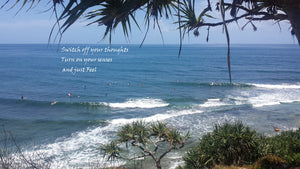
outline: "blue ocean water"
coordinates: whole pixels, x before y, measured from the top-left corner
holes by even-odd
[[[0,45],[0,125],[12,132],[18,142],[22,143],[35,142],[34,150],[29,148],[27,152],[40,151],[55,159],[54,168],[86,166],[91,161],[100,159],[101,155],[96,148],[101,144],[107,143],[114,138],[114,134],[121,125],[140,119],[147,121],[163,120],[183,131],[190,131],[195,141],[203,134],[212,130],[214,124],[223,122],[240,120],[255,129],[268,135],[274,134],[273,127],[277,127],[283,130],[290,130],[300,127],[300,48],[296,45],[232,45],[231,50],[232,78],[234,83],[229,83],[226,55],[227,49],[225,45],[185,45],[178,59],[178,45],[145,45],[141,48],[137,45],[114,45],[110,47],[106,45],[59,45],[49,46],[40,44],[26,45]],[[83,49],[88,49],[89,53],[84,53]],[[92,54],[91,49],[96,49]]]

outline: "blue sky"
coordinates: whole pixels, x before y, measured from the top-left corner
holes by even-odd
[[[18,8],[7,11],[8,7],[0,10],[0,44],[41,43],[47,43],[49,34],[52,27],[55,22],[55,18],[51,11],[49,12],[42,12],[50,7],[45,4],[39,4],[39,6],[26,13],[26,7],[16,15]],[[297,44],[296,39],[290,35],[290,26],[287,21],[281,22],[280,27],[272,21],[264,22],[255,22],[258,29],[255,33],[251,26],[247,26],[243,31],[240,29],[246,21],[239,22],[239,26],[235,23],[229,24],[229,30],[231,43],[236,44]],[[82,19],[71,27],[63,36],[62,43],[80,43],[103,44],[107,44],[109,39],[102,40],[103,35],[105,28],[96,25],[86,26],[88,22]],[[143,31],[141,31],[134,27],[128,40],[124,39],[123,32],[120,28],[117,28],[113,35],[112,43],[119,44],[139,44],[143,39],[146,28],[144,27],[143,16],[141,12],[137,15],[138,21]],[[179,39],[178,30],[176,30],[176,25],[172,24],[174,20],[172,18],[168,20],[162,19],[161,18],[160,23],[164,36],[165,44],[179,44]],[[225,35],[222,31],[222,27],[218,27],[210,29],[210,36],[208,44],[222,44],[226,43]],[[191,34],[184,39],[184,44],[207,44],[206,39],[207,30],[203,27],[200,31],[200,36],[196,38]],[[150,30],[144,44],[163,44],[158,30],[149,29]],[[199,11],[205,6],[198,0],[197,6]],[[219,14],[215,13],[216,17],[220,18]]]

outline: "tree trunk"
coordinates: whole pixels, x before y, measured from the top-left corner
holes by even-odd
[[[286,11],[287,14],[291,24],[292,28],[292,33],[295,35],[298,40],[298,44],[300,45],[300,8],[296,8],[292,7],[291,8],[287,8]]]
[[[160,160],[158,161],[156,161],[156,165],[157,169],[162,169],[160,162]]]
[[[295,35],[298,41],[299,46],[300,44],[300,1],[298,0],[283,0],[279,1],[280,6],[282,6],[284,11],[287,15],[292,27],[292,34]]]

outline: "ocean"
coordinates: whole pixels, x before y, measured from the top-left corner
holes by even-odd
[[[122,125],[136,120],[153,121],[164,121],[184,133],[190,131],[192,137],[188,143],[193,145],[204,134],[213,130],[214,125],[228,122],[241,121],[252,128],[266,135],[275,135],[274,126],[282,131],[297,129],[300,125],[300,47],[296,45],[231,45],[231,55],[232,83],[229,83],[226,54],[227,50],[226,45],[183,45],[182,56],[178,57],[178,45],[145,45],[141,48],[137,45],[101,45],[75,44],[71,45],[21,44],[1,44],[0,50],[0,125],[7,131],[11,132],[19,145],[30,145],[25,150],[27,154],[40,152],[53,160],[52,168],[73,168],[86,167],[96,161],[105,167],[113,164],[104,160],[98,148],[102,144],[106,144],[115,138],[115,134]],[[173,163],[166,168],[171,168],[182,162],[180,158],[182,153],[174,152],[165,158]],[[112,165],[125,165],[126,161],[118,161]]]

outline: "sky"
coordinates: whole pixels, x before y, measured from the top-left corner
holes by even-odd
[[[23,9],[16,15],[19,8],[19,5],[9,11],[9,6],[0,9],[0,44],[15,44],[48,43],[48,39],[51,29],[55,22],[55,17],[51,11],[45,12],[51,5],[42,3],[27,12],[26,7]],[[290,33],[290,24],[286,21],[281,22],[279,27],[274,21],[260,22],[255,22],[255,24],[258,29],[254,32],[252,27],[249,24],[244,30],[240,30],[246,21],[241,21],[238,26],[236,23],[229,24],[228,29],[229,27],[230,40],[232,44],[297,44],[297,40]],[[108,44],[108,38],[102,40],[105,29],[105,27],[96,25],[86,26],[88,21],[81,19],[67,30],[64,34],[61,43],[78,44]],[[123,32],[120,25],[115,31],[112,38],[112,43],[117,44],[140,44],[143,39],[145,33],[146,27],[144,27],[143,13],[140,12],[136,15],[141,27],[141,31],[135,26],[132,30],[128,39],[124,37]],[[222,27],[210,28],[210,34],[209,41],[206,43],[206,38],[207,32],[206,28],[200,28],[200,37],[194,37],[192,33],[188,36],[185,36],[183,43],[186,44],[226,44],[226,37],[222,30]],[[162,17],[159,21],[163,33],[164,43],[167,44],[179,44],[179,34],[177,29],[177,25],[173,24],[176,18],[167,20]],[[158,30],[151,27],[144,44],[163,44],[162,39]],[[196,5],[198,13],[206,6],[203,1],[199,0]],[[215,17],[220,18],[220,13],[214,13]]]

